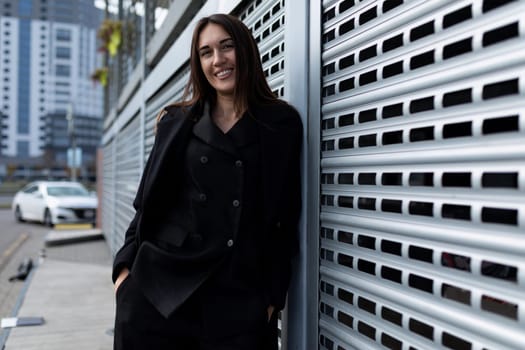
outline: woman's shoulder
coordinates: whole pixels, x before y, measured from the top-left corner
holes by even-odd
[[[256,113],[259,114],[261,119],[265,121],[272,122],[280,124],[294,124],[301,123],[301,118],[299,113],[296,108],[287,102],[283,100],[278,99],[271,103],[263,104],[256,106]]]
[[[195,110],[198,108],[197,104],[181,103],[174,103],[176,104],[165,105],[161,110],[157,116],[157,124],[161,124],[165,122],[172,121],[182,121],[190,118],[199,113]]]

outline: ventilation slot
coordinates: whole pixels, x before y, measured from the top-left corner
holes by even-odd
[[[484,13],[490,11],[494,9],[502,6],[515,1],[516,0],[484,0],[482,10]]]
[[[384,265],[381,269],[381,277],[384,279],[392,281],[397,283],[400,284],[402,283],[402,272],[403,271],[392,268],[385,266]]]
[[[400,200],[387,199],[383,199],[381,203],[381,210],[384,212],[398,213],[402,213],[402,201]]]
[[[443,204],[442,209],[442,217],[451,219],[466,220],[470,221],[471,219],[471,207],[467,205],[466,205]]]
[[[384,106],[382,110],[382,118],[386,119],[387,118],[402,116],[403,112],[403,104],[401,103],[400,103],[392,105]]]
[[[385,320],[401,327],[402,327],[402,318],[403,318],[402,314],[396,311],[386,307],[382,307],[381,313],[381,317]]]
[[[486,295],[483,295],[481,302],[481,309],[490,312],[509,318],[514,320],[518,320],[518,305],[501,299]]]
[[[338,298],[344,302],[349,303],[347,304],[353,305],[353,293],[352,293],[341,288],[339,288],[338,291]]]
[[[354,174],[352,173],[340,173],[338,177],[338,183],[341,184],[345,184],[350,185],[354,184],[354,179],[353,181]]]
[[[373,250],[375,250],[375,244],[376,240],[374,237],[363,235],[359,235],[358,238],[358,246],[361,247]]]
[[[442,179],[442,185],[445,187],[471,187],[471,173],[444,173]]]
[[[441,256],[441,262],[442,266],[452,268],[459,270],[470,272],[471,270],[471,260],[469,257],[452,253],[443,252]]]
[[[432,249],[425,248],[416,246],[410,246],[409,249],[409,258],[429,263],[433,263],[433,253]]]
[[[350,125],[354,125],[354,114],[352,113],[348,114],[342,115],[339,117],[339,127],[342,127]]]
[[[399,34],[391,38],[387,39],[383,42],[382,50],[383,52],[387,52],[403,46],[403,34]]]
[[[489,188],[511,188],[518,189],[518,172],[510,172],[508,173],[484,173],[482,176],[482,187]]]
[[[458,287],[447,284],[443,284],[441,293],[442,297],[451,300],[467,305],[471,305],[471,291]]]
[[[367,11],[363,13],[359,16],[359,25],[362,25],[372,20],[377,17],[377,8],[375,5],[374,7]]]
[[[446,138],[450,138],[463,137],[472,136],[472,122],[468,121],[470,122],[463,122],[451,124],[448,124],[444,125],[443,130],[443,138],[448,139]]]
[[[382,144],[385,145],[398,144],[403,142],[403,131],[399,130],[401,131],[385,132],[382,136]]]
[[[449,107],[462,104],[471,103],[472,101],[472,89],[465,89],[463,90],[455,91],[453,92],[445,93],[443,97],[443,107]]]
[[[448,14],[443,17],[443,29],[445,29],[457,24],[463,22],[472,18],[472,9],[471,5],[464,7]]]
[[[509,116],[494,118],[487,119],[483,121],[482,130],[483,134],[492,134],[506,132],[519,131],[519,118],[516,114],[515,116]]]
[[[384,67],[383,68],[382,74],[384,79],[403,73],[403,61],[399,61],[388,65]]]
[[[417,113],[426,111],[434,109],[434,97],[432,96],[430,97],[422,98],[410,101],[410,113]]]
[[[519,36],[519,29],[518,22],[513,23],[487,32],[483,34],[482,44],[484,47],[488,46]]]
[[[446,347],[450,349],[457,350],[471,350],[473,345],[469,342],[463,339],[453,335],[446,332],[443,332],[442,337],[442,344]]]
[[[375,263],[366,260],[360,259],[358,261],[358,270],[365,273],[372,275],[375,275]]]
[[[411,173],[409,177],[409,185],[412,186],[428,186],[430,187],[434,185],[433,182],[433,173]]]
[[[326,130],[335,128],[335,118],[330,118],[322,121],[321,126],[323,130]]]
[[[376,183],[376,174],[374,173],[359,173],[358,178],[358,184],[361,185],[375,185]]]
[[[444,46],[443,51],[443,57],[444,59],[448,59],[457,56],[470,52],[473,50],[472,43],[472,38],[467,38]]]
[[[435,339],[434,338],[433,331],[434,331],[433,327],[417,320],[411,318],[409,321],[409,329],[413,332],[431,340]]]
[[[410,39],[411,41],[415,41],[424,37],[430,35],[434,33],[434,21],[431,21],[414,28],[410,31]]]
[[[518,224],[518,210],[514,209],[491,208],[487,207],[482,208],[481,216],[482,222],[491,223],[512,225],[517,226]]]
[[[364,123],[374,121],[376,120],[376,116],[377,110],[375,109],[368,109],[370,110],[365,110],[360,112],[358,117],[359,123]]]
[[[517,282],[517,273],[518,269],[516,267],[483,260],[482,262],[481,269],[482,275],[490,277],[504,280],[512,282]]]
[[[415,69],[423,67],[434,63],[434,50],[432,50],[418,55],[411,58],[410,63],[410,69]]]
[[[385,13],[403,4],[403,0],[386,0],[383,4],[383,13]]]
[[[509,95],[518,94],[519,92],[518,79],[509,80],[500,82],[492,84],[488,84],[483,87],[483,99],[488,100],[486,99],[491,99]]]
[[[373,340],[375,340],[375,336],[376,330],[375,328],[361,321],[359,321],[358,324],[358,331],[362,334],[368,337]]]
[[[350,328],[353,328],[353,317],[341,311],[338,312],[338,316],[337,318],[339,322]]]
[[[339,230],[338,233],[338,241],[341,242],[348,244],[353,245],[353,234],[354,233],[341,230]]]
[[[339,253],[338,256],[338,264],[345,266],[349,268],[353,268],[353,257],[345,254]]]
[[[348,208],[353,208],[353,197],[351,196],[339,196],[338,199],[338,205],[339,207]]]
[[[381,251],[387,253],[395,255],[401,256],[401,250],[402,246],[401,243],[393,241],[387,240],[382,240],[381,245]]]

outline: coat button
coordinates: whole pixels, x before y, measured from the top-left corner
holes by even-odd
[[[243,162],[241,160],[237,160],[235,163],[235,166],[240,168],[241,167],[243,166]]]
[[[239,207],[240,203],[239,200],[234,200],[232,203],[234,207]]]
[[[202,156],[200,157],[200,161],[202,164],[206,164],[208,161],[208,157],[204,156]]]
[[[200,196],[199,197],[200,201],[204,201],[202,202],[206,201],[207,197],[206,194],[202,193],[198,195]]]
[[[231,239],[227,241],[227,245],[228,247],[232,247],[234,243],[232,239]]]

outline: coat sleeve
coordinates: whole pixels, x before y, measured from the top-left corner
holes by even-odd
[[[301,121],[298,113],[294,111],[294,115],[292,131],[294,140],[293,145],[293,149],[288,163],[289,167],[282,175],[285,176],[283,188],[283,201],[281,201],[280,216],[273,229],[271,251],[271,257],[269,263],[269,274],[266,285],[268,286],[267,295],[269,305],[273,305],[277,311],[284,308],[292,271],[292,259],[298,254],[299,248],[299,223],[302,203],[301,196],[301,155],[303,130]]]

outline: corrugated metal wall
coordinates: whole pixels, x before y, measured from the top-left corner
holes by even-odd
[[[322,349],[525,349],[525,200],[525,100],[525,3],[521,1],[469,0],[456,1],[434,0],[331,1],[323,1],[322,38],[321,210],[320,247],[320,344]]]

